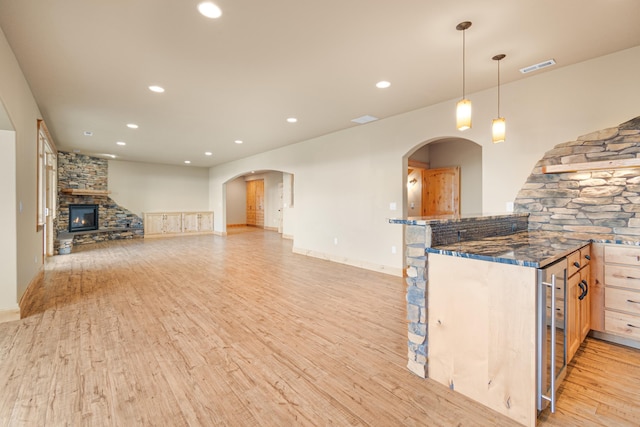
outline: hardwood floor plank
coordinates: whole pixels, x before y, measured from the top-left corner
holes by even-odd
[[[142,425],[303,426],[333,425],[376,426],[512,426],[516,423],[438,384],[411,374],[406,367],[407,348],[405,284],[403,279],[291,253],[292,241],[283,239],[275,232],[253,229],[222,236],[198,236],[111,242],[84,247],[69,255],[48,258],[42,282],[30,290],[25,306],[28,318],[0,325],[0,425],[67,425],[122,426]],[[542,414],[539,426],[594,425],[637,425],[640,394],[640,352],[588,338],[572,363],[555,415]]]

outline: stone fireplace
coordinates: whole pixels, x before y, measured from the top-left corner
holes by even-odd
[[[60,254],[69,253],[72,246],[85,245],[110,240],[140,238],[144,236],[143,222],[141,217],[121,206],[114,200],[109,197],[108,184],[108,164],[107,160],[81,154],[59,151],[58,156],[58,203],[57,216],[55,224],[57,236],[54,248]],[[80,209],[81,217],[74,216],[76,206]],[[74,223],[78,224],[77,228]]]
[[[69,222],[68,232],[74,232],[95,230],[99,230],[99,206],[96,204],[69,204]]]

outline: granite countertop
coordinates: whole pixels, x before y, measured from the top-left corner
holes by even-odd
[[[392,224],[413,225],[428,225],[440,223],[463,222],[470,222],[478,220],[480,218],[485,220],[504,218],[529,217],[529,213],[510,213],[494,214],[488,213],[490,214],[473,214],[451,215],[437,215],[425,217],[392,218],[387,221]]]
[[[569,238],[570,233],[535,231],[525,231],[505,236],[489,237],[477,240],[463,241],[458,243],[427,248],[425,252],[510,264],[540,268],[552,263],[557,260],[590,243],[592,240]]]

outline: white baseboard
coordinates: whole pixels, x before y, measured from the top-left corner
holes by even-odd
[[[333,262],[344,264],[364,269],[378,272],[399,277],[403,277],[404,272],[403,268],[399,268],[388,266],[375,264],[359,260],[356,260],[344,257],[340,257],[320,252],[294,247],[292,251],[297,254],[323,259]]]
[[[295,236],[287,234],[282,234],[282,238],[284,239],[293,240]]]
[[[11,321],[20,320],[20,311],[19,307],[16,306],[16,308],[6,309],[0,310],[0,323],[8,322]]]

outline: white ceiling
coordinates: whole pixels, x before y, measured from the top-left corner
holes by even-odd
[[[21,66],[58,149],[89,154],[113,154],[123,160],[178,164],[190,159],[193,166],[211,166],[358,125],[349,121],[366,114],[384,118],[461,96],[462,34],[454,27],[466,19],[474,23],[466,33],[467,94],[496,86],[496,63],[490,59],[499,52],[507,55],[500,65],[503,84],[526,77],[517,70],[553,57],[558,65],[533,73],[537,74],[640,44],[640,1],[636,0],[352,0],[216,0],[224,15],[215,21],[202,17],[195,8],[199,0],[121,0],[99,1],[75,0],[0,0],[0,24]],[[164,86],[165,94],[154,94],[146,88],[153,84]],[[379,80],[390,80],[392,87],[382,90],[374,86]],[[296,125],[285,122],[291,115],[298,118]],[[125,125],[132,122],[141,126],[135,131]],[[120,139],[128,144],[123,147],[115,145]],[[92,137],[83,136],[85,130],[94,132]]]

